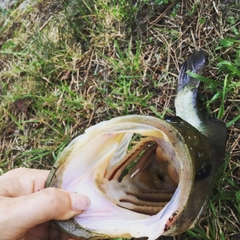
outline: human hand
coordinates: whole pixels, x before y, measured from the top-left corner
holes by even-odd
[[[60,189],[50,188],[44,188],[45,183],[49,173],[47,170],[40,170],[20,168],[8,172],[1,176],[0,177],[0,240],[56,240],[63,240],[72,239],[66,234],[61,232],[50,220],[67,220],[81,213],[90,206],[90,201],[88,197],[65,191]]]

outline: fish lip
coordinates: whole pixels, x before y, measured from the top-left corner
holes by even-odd
[[[162,139],[169,140],[169,135],[171,138],[175,148],[179,147],[183,149],[182,155],[188,155],[187,160],[182,156],[181,161],[185,161],[182,167],[185,166],[181,171],[189,172],[190,176],[194,175],[194,164],[191,159],[189,152],[184,142],[184,138],[181,133],[176,128],[166,121],[158,119],[154,117],[134,115],[126,116],[116,118],[102,123],[98,127],[97,125],[88,129],[87,130],[82,139],[78,138],[74,140],[60,157],[55,166],[56,170],[54,174],[59,176],[54,179],[60,179],[59,182],[55,181],[58,187],[64,182],[64,173],[66,176],[66,169],[61,169],[65,163],[70,163],[69,158],[71,158],[71,153],[76,147],[77,142],[82,140],[86,141],[85,144],[92,139],[88,135],[94,134],[96,135],[105,133],[108,137],[112,134],[119,134],[124,131],[129,132],[138,132],[142,133],[146,130],[147,134],[154,133],[152,129],[159,131],[160,128],[163,133]],[[157,237],[160,235],[168,235],[172,233],[172,229],[173,221],[168,227],[164,226],[168,223],[176,211],[180,214],[187,202],[187,197],[183,195],[189,195],[193,186],[194,179],[192,182],[182,180],[180,176],[180,181],[177,189],[181,189],[174,193],[173,197],[160,213],[153,216],[147,216],[145,222],[148,222],[154,218],[156,223],[151,228],[158,229],[154,236]],[[105,232],[87,227],[81,224],[79,228],[83,228],[87,231],[100,233],[99,235],[103,234],[112,235]],[[88,210],[74,219],[76,221],[87,216]],[[130,232],[130,236],[138,237],[143,235],[132,231],[134,232]],[[147,126],[144,131],[138,126]],[[143,219],[142,222],[139,226],[143,228],[144,221]],[[184,187],[185,194],[182,194],[183,189]],[[77,192],[83,194],[87,194],[84,192]],[[57,174],[62,174],[62,177]],[[106,130],[106,124],[108,125]],[[91,210],[91,206],[89,210]]]

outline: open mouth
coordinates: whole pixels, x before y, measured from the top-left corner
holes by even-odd
[[[175,128],[165,121],[150,117],[133,115],[116,118],[99,124],[87,129],[86,133],[73,140],[63,152],[56,163],[50,185],[88,196],[91,200],[91,206],[81,214],[75,217],[73,221],[63,221],[58,224],[74,236],[82,236],[84,231],[89,238],[103,234],[104,238],[125,237],[147,237],[154,239],[163,234],[167,235],[175,230],[171,227],[185,207],[193,185],[194,168],[192,160],[182,136]]]

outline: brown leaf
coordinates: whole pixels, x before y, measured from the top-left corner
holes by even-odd
[[[21,112],[26,113],[30,104],[29,103],[28,99],[24,98],[26,99],[19,99],[15,101],[15,105],[18,111],[19,110]]]
[[[67,80],[71,72],[72,71],[68,70],[64,72],[61,73],[64,74],[61,78],[61,80]]]

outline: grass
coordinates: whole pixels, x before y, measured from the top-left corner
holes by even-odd
[[[175,115],[174,104],[176,82],[179,69],[184,60],[195,49],[201,48],[209,55],[209,61],[203,77],[189,72],[201,81],[200,99],[209,116],[218,118],[225,122],[228,128],[228,139],[226,160],[216,179],[215,186],[208,208],[196,227],[174,239],[229,239],[240,232],[239,220],[240,216],[240,138],[240,86],[239,82],[240,72],[240,46],[239,1],[207,1],[203,3],[198,1],[140,1],[74,0],[72,1],[38,1],[37,7],[28,7],[24,12],[17,9],[19,2],[10,10],[1,10],[0,15],[0,79],[0,173],[22,166],[27,167],[50,169],[58,155],[71,139],[84,132],[86,128],[99,122],[114,117],[129,114],[139,114],[157,116],[162,118],[166,115]]]

